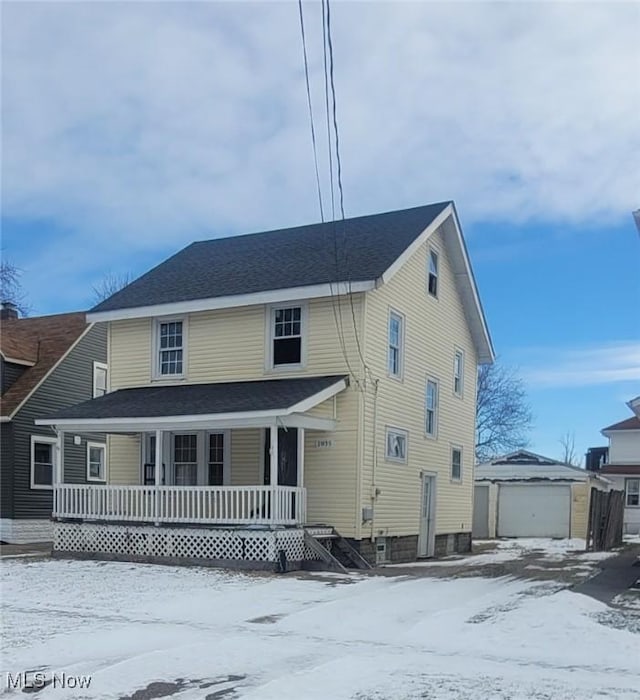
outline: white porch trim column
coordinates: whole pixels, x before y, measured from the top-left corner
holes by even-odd
[[[271,498],[271,520],[273,522],[280,517],[278,505],[277,492],[276,488],[278,485],[278,425],[274,422],[270,427],[270,446],[269,450],[270,458],[270,476]]]
[[[155,508],[155,525],[160,525],[160,490],[159,488],[162,482],[162,465],[163,443],[163,430],[155,430],[155,461],[154,470],[155,492],[154,506]]]
[[[304,487],[304,455],[305,433],[305,428],[298,428],[297,439],[297,463],[298,467],[297,472],[297,487]]]

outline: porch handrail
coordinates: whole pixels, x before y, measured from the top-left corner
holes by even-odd
[[[211,524],[225,525],[250,524],[296,525],[306,523],[306,489],[302,487],[277,486],[163,486],[79,484],[56,484],[54,488],[53,517],[57,519],[71,519],[137,522]]]

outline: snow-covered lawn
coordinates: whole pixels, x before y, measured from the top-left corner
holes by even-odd
[[[36,698],[141,698],[135,692],[162,681],[172,685],[151,687],[178,700],[250,698],[264,700],[335,700],[474,699],[543,699],[638,698],[639,635],[599,623],[605,605],[552,584],[502,578],[351,577],[350,584],[335,576],[306,578],[240,575],[213,570],[113,563],[22,559],[2,562],[3,648],[2,671],[16,673],[27,668],[92,676],[90,688],[76,691],[44,688]]]

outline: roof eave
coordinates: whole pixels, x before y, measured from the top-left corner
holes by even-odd
[[[362,280],[352,282],[346,281],[290,288],[277,289],[245,294],[191,300],[144,306],[91,312],[87,312],[87,320],[91,322],[102,322],[152,317],[158,317],[229,308],[303,300],[370,291],[375,288],[375,280]]]

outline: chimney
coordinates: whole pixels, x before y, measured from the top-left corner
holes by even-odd
[[[9,301],[5,301],[1,303],[0,314],[0,320],[11,320],[18,319],[18,311],[15,304]]]

